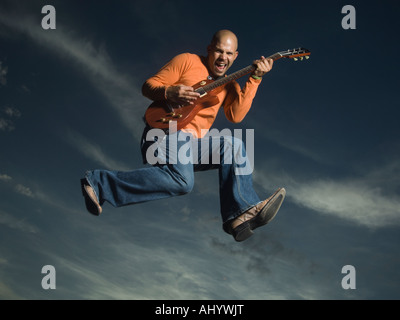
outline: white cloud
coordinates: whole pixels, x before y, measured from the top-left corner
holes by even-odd
[[[372,228],[394,225],[400,225],[400,200],[396,198],[383,195],[379,189],[374,189],[364,184],[353,181],[340,181],[321,180],[299,185],[293,189],[292,199],[297,203],[322,213],[332,214],[344,219]]]
[[[9,116],[9,117],[13,117],[18,118],[21,116],[21,113],[17,108],[6,106],[3,110],[5,114]]]
[[[299,205],[313,210],[322,214],[327,214],[332,215],[359,225],[371,228],[376,228],[396,225],[400,226],[400,199],[396,194],[390,193],[385,193],[382,182],[387,174],[385,170],[381,169],[380,170],[357,178],[335,179],[324,178],[300,181],[287,174],[281,174],[273,173],[273,170],[265,171],[257,171],[254,176],[257,183],[270,191],[272,189],[283,185],[287,190],[287,195],[288,199]],[[392,166],[388,166],[388,170],[393,170]]]
[[[22,185],[23,184],[17,184],[15,187],[16,192],[18,192],[18,193],[31,198],[34,198],[34,195],[30,188]]]
[[[34,198],[35,196],[31,189],[30,188],[25,186],[20,183],[16,182],[12,177],[7,174],[0,174],[0,181],[7,182],[7,183],[10,182],[13,187],[14,191],[22,195],[26,196],[30,198]]]
[[[118,161],[113,159],[104,153],[100,146],[96,145],[96,144],[89,141],[83,136],[76,132],[69,131],[66,137],[67,141],[74,147],[84,155],[88,158],[96,162],[102,166],[109,169],[118,170],[129,170],[130,168],[122,163]]]
[[[35,194],[34,193],[30,188],[23,185],[24,184],[19,183],[12,178],[12,177],[7,174],[0,174],[0,181],[11,183],[11,185],[15,192],[30,198],[35,198]]]
[[[19,219],[7,213],[0,210],[0,224],[2,224],[14,229],[24,232],[33,233],[37,233],[40,231],[37,227],[23,219]]]
[[[13,122],[10,120],[2,118],[0,118],[0,130],[3,131],[13,131],[15,128]]]
[[[12,177],[6,174],[0,174],[0,181],[4,181],[7,182],[13,179],[12,178]]]
[[[9,119],[1,118],[0,119],[0,130],[5,131],[13,131],[15,128],[13,121]],[[18,118],[21,116],[21,112],[17,109],[13,107],[4,107],[2,110],[5,115],[9,118]]]

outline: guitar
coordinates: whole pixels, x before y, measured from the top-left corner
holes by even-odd
[[[254,71],[256,67],[253,65],[249,66],[229,75],[216,80],[211,80],[209,79],[201,81],[193,86],[195,92],[199,92],[200,96],[193,104],[186,104],[182,105],[174,104],[165,100],[153,102],[147,109],[144,118],[148,125],[153,128],[168,129],[171,121],[177,121],[177,130],[181,129],[191,122],[192,120],[201,109],[213,106],[220,102],[216,94],[223,90],[223,86],[228,83]],[[301,60],[304,58],[308,59],[311,52],[304,48],[299,48],[275,53],[267,58],[275,61],[282,58],[288,58],[296,61]]]

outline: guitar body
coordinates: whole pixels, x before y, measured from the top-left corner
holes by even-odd
[[[169,101],[155,101],[149,106],[145,113],[145,119],[148,125],[153,128],[168,129],[171,121],[177,121],[177,130],[181,129],[191,122],[200,110],[214,106],[219,103],[219,98],[215,95],[222,91],[223,87],[219,87],[207,93],[206,92],[192,104],[180,105],[168,102]],[[192,87],[202,95],[202,87],[213,82],[213,80],[203,80]]]

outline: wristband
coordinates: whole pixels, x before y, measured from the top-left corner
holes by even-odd
[[[254,76],[256,75],[251,75],[252,78],[258,80],[262,79],[262,77]]]

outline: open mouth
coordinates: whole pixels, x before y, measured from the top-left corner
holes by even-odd
[[[218,72],[224,72],[227,66],[227,64],[222,62],[218,62],[218,60],[215,64],[215,68],[216,68]]]

